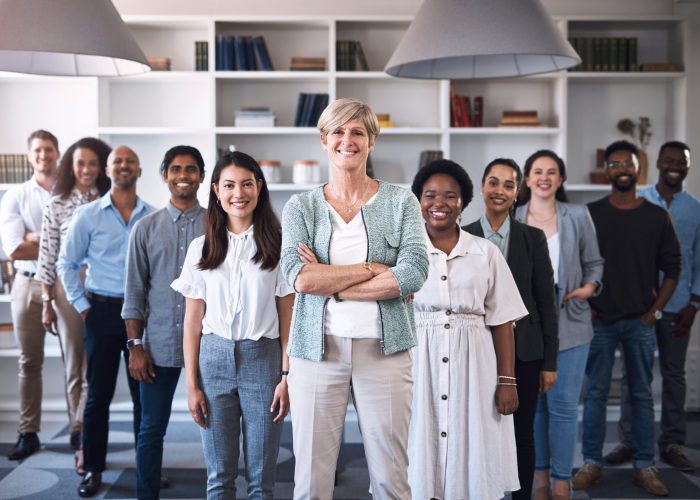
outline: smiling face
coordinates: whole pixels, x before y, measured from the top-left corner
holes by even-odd
[[[189,201],[195,199],[197,191],[204,177],[195,159],[190,155],[176,155],[168,166],[164,178],[173,199],[184,201]]]
[[[659,180],[670,188],[679,188],[682,184],[688,173],[690,166],[690,154],[688,150],[672,147],[665,147],[661,153],[657,161],[657,167],[659,171]]]
[[[220,203],[221,208],[225,211],[228,217],[228,229],[238,235],[253,225],[254,211],[257,205],[262,181],[256,179],[254,173],[247,169],[234,165],[230,165],[221,170],[219,181],[211,185]]]
[[[114,185],[122,189],[128,189],[133,187],[141,174],[140,164],[137,155],[129,147],[123,146],[119,146],[111,152],[108,160],[107,173]]]
[[[557,164],[555,160],[546,156],[538,157],[533,163],[529,173],[525,178],[526,185],[530,188],[532,196],[547,200],[550,200],[554,198],[557,190],[561,185],[563,181]]]
[[[606,163],[607,174],[614,188],[621,192],[625,192],[629,191],[635,187],[638,179],[638,160],[632,152],[625,150],[618,150],[611,153]]]
[[[446,230],[454,228],[462,211],[462,206],[461,189],[458,183],[452,176],[445,174],[434,174],[427,179],[423,186],[420,199],[421,211],[429,232],[434,231]]]
[[[48,139],[35,138],[31,140],[29,147],[28,158],[33,167],[35,173],[50,176],[55,175],[57,168],[57,164],[59,153],[53,142]]]
[[[509,211],[515,201],[517,194],[517,174],[515,170],[509,166],[498,164],[494,164],[491,169],[482,185],[482,189],[483,199],[486,207],[487,215],[500,216]]]
[[[349,171],[360,169],[364,170],[369,153],[374,149],[375,139],[373,136],[371,139],[363,122],[359,120],[352,120],[332,130],[326,135],[321,135],[321,143],[323,148],[327,153],[331,165],[344,171]]]
[[[82,192],[87,192],[96,186],[100,171],[99,158],[95,152],[88,148],[76,148],[73,154],[73,159],[72,168],[75,181],[75,186]]]

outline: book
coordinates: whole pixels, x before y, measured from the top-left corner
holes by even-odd
[[[326,59],[322,57],[292,57],[290,65],[290,70],[295,71],[325,71],[326,65]]]
[[[419,170],[426,165],[432,161],[439,160],[443,158],[443,154],[442,150],[425,150],[420,152],[418,164],[418,170]]]
[[[682,71],[682,66],[674,63],[647,63],[639,65],[639,71],[654,72],[673,72]]]
[[[638,42],[636,37],[632,37],[627,39],[627,47],[628,51],[627,62],[627,71],[638,71],[637,46]]]
[[[264,71],[273,71],[274,69],[266,44],[264,37],[260,36],[254,36],[251,40],[257,60],[257,69]]]
[[[359,65],[359,71],[369,71],[369,66],[364,53],[361,43],[355,40],[353,45]]]
[[[152,56],[147,57],[147,61],[149,65],[153,71],[170,71],[171,67],[171,59],[167,57]]]
[[[21,183],[29,179],[33,173],[33,168],[28,159],[26,154],[0,154],[0,183],[6,184]]]
[[[478,127],[483,127],[483,97],[479,96],[474,98],[474,102],[473,113],[474,113],[473,126]]]
[[[195,41],[195,71],[208,71],[208,41]]]
[[[276,117],[270,108],[264,107],[248,107],[235,111],[235,121],[234,125],[237,127],[274,127],[275,125]]]
[[[297,102],[297,107],[295,112],[294,127],[315,127],[322,112],[328,106],[329,96],[327,93],[300,93]]]

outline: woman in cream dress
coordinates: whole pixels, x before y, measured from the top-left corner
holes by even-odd
[[[413,499],[500,499],[505,492],[519,489],[515,441],[512,416],[518,405],[514,367],[515,350],[512,323],[527,313],[505,259],[494,244],[459,229],[459,216],[472,197],[473,187],[466,172],[455,162],[439,160],[423,167],[414,179],[412,190],[419,197],[426,226],[430,267],[427,282],[414,298],[418,340],[414,360],[413,414],[409,436],[409,478]]]

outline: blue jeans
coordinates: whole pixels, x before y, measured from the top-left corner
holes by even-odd
[[[140,382],[140,393],[142,413],[141,424],[136,453],[137,494],[138,500],[155,499],[159,498],[163,448],[163,442],[171,413],[172,402],[182,368],[176,367],[165,367],[155,366],[155,377],[152,383]]]
[[[281,358],[281,347],[278,339],[268,339],[232,341],[213,334],[202,335],[200,346],[199,367],[200,386],[205,395],[208,412],[207,426],[201,432],[207,471],[207,500],[235,499],[235,481],[238,474],[239,446],[239,435],[242,427],[246,480],[248,484],[247,495],[248,500],[272,499],[275,481],[276,465],[280,443],[282,426],[273,422],[274,414],[270,411],[276,386],[280,382]]]
[[[577,435],[578,406],[590,344],[590,343],[561,351],[558,355],[557,382],[552,389],[539,397],[535,419],[535,432],[536,470],[547,470],[551,468],[551,476],[556,479],[567,480],[571,479]]]
[[[656,340],[654,327],[644,324],[638,319],[628,319],[607,324],[597,320],[593,323],[594,335],[586,368],[587,381],[585,390],[582,447],[584,462],[602,466],[602,451],[606,427],[606,410],[615,350],[620,342],[627,373],[629,392],[633,413],[632,421],[635,452],[633,459],[634,468],[645,468],[653,465],[654,449],[654,422],[653,401],[651,388],[653,363]]]

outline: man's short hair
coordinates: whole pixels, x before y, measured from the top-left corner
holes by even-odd
[[[673,141],[668,141],[661,145],[658,156],[660,157],[665,149],[668,148],[678,149],[684,151],[688,151],[690,154],[690,147],[685,143],[680,141],[672,140]]]
[[[194,147],[186,145],[179,145],[173,147],[166,152],[160,168],[160,172],[162,176],[166,176],[168,167],[175,157],[179,155],[184,155],[191,156],[195,161],[199,168],[202,175],[205,175],[205,164],[202,156],[199,150]]]
[[[607,164],[609,158],[614,152],[619,151],[627,151],[634,155],[637,160],[639,159],[639,148],[634,144],[624,140],[620,140],[612,143],[605,149],[604,155],[604,159]]]
[[[49,140],[53,143],[56,150],[59,151],[58,139],[51,132],[41,129],[35,131],[30,134],[27,140],[27,147],[30,148],[32,140],[36,139],[45,140]]]

